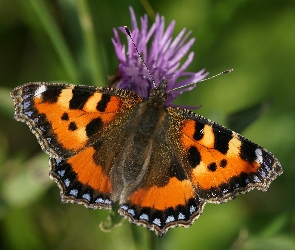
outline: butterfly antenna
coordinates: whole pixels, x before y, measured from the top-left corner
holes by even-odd
[[[126,26],[124,26],[124,28],[127,34],[130,38],[135,48],[135,49],[143,64],[147,70],[150,77],[153,83],[154,87],[156,87],[156,84],[154,79],[150,71],[143,58],[140,54],[134,41],[131,35],[130,29]]]
[[[197,82],[186,84],[188,85],[184,85],[170,90],[168,92],[174,91],[179,89],[184,88],[188,86],[193,85],[197,83],[203,82],[214,78],[221,75],[230,73],[234,71],[233,69],[228,69],[230,70],[226,70],[215,75],[201,80]]]
[[[234,71],[233,69],[228,69],[230,70],[226,70],[215,75],[201,80],[199,82],[198,80],[198,84],[200,82],[202,82],[212,79],[221,75],[230,73]]]

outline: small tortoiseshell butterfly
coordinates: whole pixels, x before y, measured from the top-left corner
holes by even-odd
[[[221,203],[232,199],[238,194],[247,192],[255,188],[263,191],[267,190],[271,182],[282,173],[281,165],[275,157],[265,149],[251,142],[242,136],[212,121],[185,109],[165,106],[167,81],[162,81],[157,88],[153,89],[148,99],[144,99],[130,91],[119,89],[63,84],[41,83],[28,83],[14,89],[11,93],[15,107],[15,119],[26,123],[37,138],[42,148],[50,157],[50,176],[60,187],[62,201],[82,204],[89,208],[110,209],[115,202],[119,201],[119,213],[135,224],[144,226],[154,231],[159,236],[164,235],[168,229],[177,226],[189,227],[201,214],[206,203]]]

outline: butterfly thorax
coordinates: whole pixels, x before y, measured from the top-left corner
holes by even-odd
[[[159,151],[161,147],[159,146],[164,143],[168,132],[165,128],[168,126],[169,120],[167,110],[165,104],[166,94],[164,89],[166,82],[162,82],[158,88],[153,89],[149,98],[138,104],[138,105],[131,113],[132,118],[128,126],[129,128],[128,132],[124,136],[124,153],[123,151],[119,153],[120,157],[120,167],[123,171],[122,173],[124,186],[129,190],[136,188],[143,179],[144,173],[153,165],[157,162],[157,157],[155,158],[152,153],[154,150]],[[158,160],[158,164],[162,165]]]

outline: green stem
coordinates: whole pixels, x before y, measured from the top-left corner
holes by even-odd
[[[89,64],[90,74],[92,78],[92,83],[95,85],[104,81],[104,78],[101,73],[101,65],[99,53],[98,46],[97,47],[98,42],[96,41],[94,27],[89,8],[88,2],[85,0],[81,1],[77,1],[77,9],[81,24],[85,42],[86,56],[88,59]]]
[[[45,4],[43,0],[29,0],[32,6],[40,21],[48,35],[60,59],[63,64],[66,71],[71,82],[77,82],[79,81],[77,72],[76,67],[74,61],[59,29],[56,23],[52,17]]]
[[[155,19],[155,15],[156,15],[153,9],[148,0],[140,0],[140,1],[149,17],[150,17],[151,20],[154,20]]]

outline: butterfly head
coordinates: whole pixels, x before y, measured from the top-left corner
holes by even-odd
[[[150,94],[149,99],[154,101],[157,100],[157,102],[161,101],[161,104],[164,104],[168,96],[166,89],[167,87],[168,81],[166,80],[162,80],[159,85],[158,87],[153,88]]]

